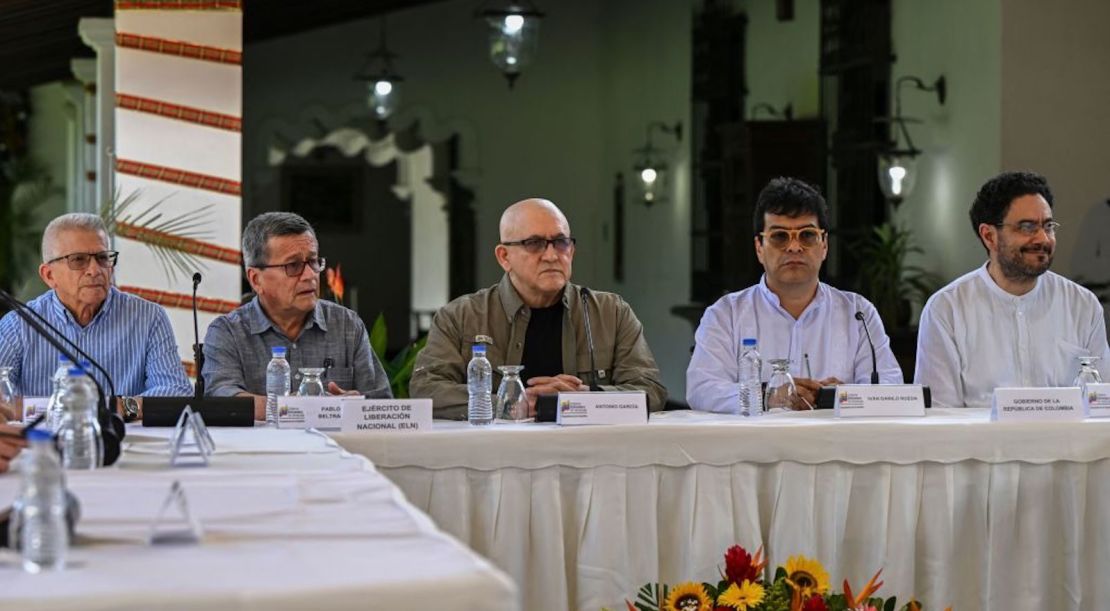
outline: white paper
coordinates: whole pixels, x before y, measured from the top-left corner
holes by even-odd
[[[601,392],[560,392],[557,399],[557,409],[556,422],[560,425],[567,426],[609,424],[646,424],[648,417],[646,393],[642,391],[619,392],[603,391]]]
[[[991,414],[992,421],[1012,421],[1016,422],[1039,421],[1076,421],[1085,418],[1080,387],[1064,387],[1062,388],[998,388],[994,391]]]
[[[925,417],[924,391],[922,386],[914,384],[854,385],[843,384],[837,386],[834,407],[835,418],[862,417]]]
[[[342,432],[402,433],[425,432],[432,430],[432,399],[372,399],[350,398],[343,401]]]

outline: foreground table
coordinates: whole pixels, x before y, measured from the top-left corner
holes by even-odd
[[[714,580],[725,547],[738,542],[751,550],[765,544],[772,565],[783,563],[788,555],[805,554],[823,561],[835,585],[847,578],[861,583],[883,566],[884,594],[917,597],[937,609],[1091,609],[1110,599],[1110,538],[1104,524],[1110,508],[1110,422],[1022,425],[989,422],[986,409],[934,409],[925,418],[835,421],[830,412],[802,412],[752,419],[675,411],[654,416],[649,425],[560,429],[550,424],[502,425],[477,430],[464,423],[437,422],[435,431],[420,436],[332,434],[344,448],[368,457],[441,527],[492,560],[520,585],[526,609],[616,609],[645,581]]]
[[[6,550],[0,558],[0,606],[22,609],[277,609],[321,611],[331,609],[519,609],[518,596],[508,577],[440,531],[363,458],[349,455],[323,436],[309,432],[262,429],[211,429],[218,449],[209,467],[168,468],[167,429],[131,429],[119,466],[95,472],[67,472],[69,487],[83,503],[78,546],[71,550],[69,568],[65,572],[29,575],[20,571],[17,554]],[[205,528],[201,545],[149,547],[150,522],[175,479],[183,483],[191,509]],[[19,476],[0,476],[0,503],[6,506],[17,493]]]

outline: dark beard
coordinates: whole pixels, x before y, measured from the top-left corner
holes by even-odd
[[[1017,281],[1029,280],[1034,279],[1046,272],[1052,263],[1053,257],[1050,249],[1032,247],[1024,249],[1014,249],[1011,256],[999,257],[999,268],[1004,277]],[[1046,256],[1045,262],[1041,263],[1029,264],[1024,259],[1025,252],[1043,252]]]

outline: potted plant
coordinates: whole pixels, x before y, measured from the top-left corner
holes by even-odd
[[[859,284],[861,293],[872,302],[885,324],[891,327],[908,327],[915,304],[921,306],[942,283],[939,276],[919,266],[907,264],[907,257],[911,254],[924,254],[923,250],[913,243],[910,231],[889,222],[873,228],[871,233],[857,242],[854,246],[861,262]]]

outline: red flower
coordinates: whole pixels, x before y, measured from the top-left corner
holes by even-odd
[[[829,611],[822,597],[815,595],[808,598],[802,608],[802,611]]]
[[[746,580],[754,582],[758,580],[760,570],[758,564],[753,562],[752,556],[743,548],[738,545],[734,545],[727,550],[724,556],[725,562],[725,576],[728,581],[739,585]]]

